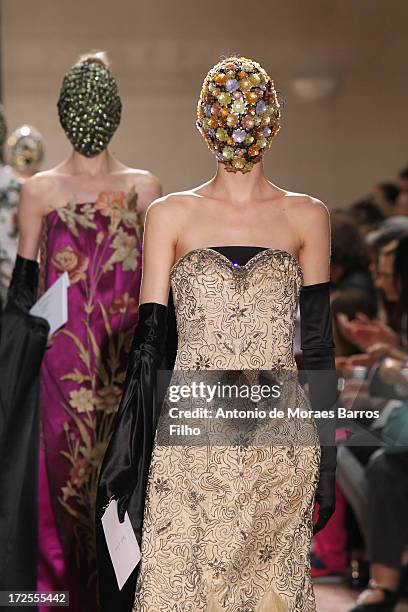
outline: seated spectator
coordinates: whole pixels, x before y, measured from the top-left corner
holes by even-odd
[[[399,191],[403,191],[408,192],[408,166],[407,166],[400,171],[398,175],[398,187]]]
[[[374,188],[372,196],[374,202],[378,207],[385,217],[394,214],[394,209],[395,203],[399,193],[399,187],[393,183],[384,182],[377,184]]]
[[[346,550],[348,538],[346,526],[346,513],[347,509],[346,500],[340,486],[336,482],[336,507],[333,515],[325,528],[313,538],[311,557],[311,570],[313,578],[318,579],[324,578],[326,580],[330,577],[333,581],[337,576],[345,574],[347,567],[347,559]],[[332,296],[333,333],[336,350],[336,360],[337,368],[341,367],[341,360],[359,350],[356,346],[351,344],[347,339],[342,337],[336,324],[336,315],[342,313],[349,318],[353,319],[359,312],[368,317],[374,318],[376,314],[375,303],[367,292],[360,289],[351,288],[340,291],[334,292]],[[337,435],[338,440],[344,437],[345,432],[338,428]]]
[[[359,348],[365,354],[349,358],[349,365],[365,365],[369,367],[379,358],[386,355],[401,359],[401,352],[406,346],[407,341],[408,279],[408,238],[402,234],[402,238],[395,238],[397,234],[394,230],[380,236],[372,246],[373,259],[371,268],[373,272],[374,281],[378,293],[379,311],[378,320],[369,320],[366,316],[357,314],[353,320],[349,320],[342,312],[336,316],[336,325],[342,337]]]
[[[366,199],[353,204],[348,211],[351,219],[355,221],[363,235],[367,234],[367,233],[376,229],[385,219],[388,215],[375,203],[373,199]]]
[[[339,450],[338,475],[347,499],[356,510],[365,539],[371,578],[368,586],[360,595],[352,612],[393,612],[398,599],[401,569],[407,562],[406,548],[408,544],[408,425],[408,381],[406,373],[408,337],[407,332],[408,306],[408,237],[397,239],[388,237],[387,242],[381,244],[376,263],[376,286],[394,303],[392,325],[378,320],[370,320],[365,313],[357,314],[350,322],[344,313],[337,313],[335,317],[339,332],[350,342],[370,356],[364,363],[371,368],[370,402],[384,401],[378,420],[349,438]],[[347,359],[350,370],[356,364],[355,355]],[[374,430],[380,435],[379,444],[375,444]],[[360,479],[357,484],[356,478],[358,474]]]
[[[408,539],[408,403],[404,402],[394,408],[383,430],[384,448],[373,453],[366,469],[367,495],[367,555],[370,562],[370,572],[371,578],[367,588],[361,593],[352,612],[392,612],[405,585],[401,579],[401,570],[408,561],[407,549]],[[379,370],[388,386],[392,380],[397,387],[396,394],[400,394],[405,384],[405,397],[408,393],[408,379],[401,371],[407,360],[400,362],[397,368],[394,361],[392,366],[386,364]],[[398,382],[396,377],[398,369],[400,374]],[[392,373],[388,371],[391,367]]]
[[[332,234],[332,251],[330,272],[332,287],[333,290],[341,290],[351,288],[357,288],[368,292],[374,296],[375,292],[369,269],[369,260],[368,251],[361,233],[346,213],[338,212],[333,214],[331,218]]]
[[[352,340],[347,334],[342,333],[342,329],[338,323],[338,319],[342,320],[341,316],[346,317],[347,321],[353,320],[362,315],[370,320],[376,319],[377,309],[376,301],[372,299],[372,295],[366,291],[354,288],[347,289],[333,292],[331,301],[333,320],[333,331],[334,341],[336,348],[336,362],[338,369],[341,369],[344,359],[362,351]]]

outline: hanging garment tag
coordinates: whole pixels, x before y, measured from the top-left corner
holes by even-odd
[[[117,511],[117,500],[112,499],[101,518],[107,545],[114,569],[119,588],[121,589],[141,559],[141,552],[127,512],[126,512],[123,524],[119,522]]]

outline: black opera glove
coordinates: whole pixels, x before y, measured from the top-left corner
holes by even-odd
[[[37,261],[25,258],[19,255],[17,255],[7,296],[7,304],[12,304],[24,311],[29,311],[35,302],[37,293],[39,274],[39,266]]]
[[[140,545],[142,525],[144,501],[151,455],[158,417],[158,410],[156,393],[157,373],[162,361],[165,345],[167,326],[167,306],[156,303],[144,303],[139,306],[139,319],[135,331],[129,359],[122,397],[116,417],[114,430],[102,464],[98,487],[98,511],[103,514],[103,508],[112,497],[118,501],[118,518],[122,523],[127,509]]]
[[[18,407],[26,401],[28,390],[30,390],[38,374],[45,351],[50,327],[48,321],[41,317],[31,315],[29,311],[36,299],[39,271],[39,267],[36,261],[17,256],[8,292],[6,305],[0,320],[0,376],[3,380],[7,380],[7,384],[3,385],[0,400],[0,404],[10,407],[10,416],[13,412],[13,407]]]
[[[301,346],[303,354],[303,366],[307,374],[310,402],[313,411],[334,411],[335,418],[315,419],[321,447],[321,457],[319,479],[316,492],[316,500],[319,504],[318,520],[314,526],[314,535],[324,527],[334,512],[335,506],[335,478],[337,459],[337,451],[335,440],[338,391],[334,349],[330,303],[330,282],[326,282],[302,287],[300,294],[301,337]]]

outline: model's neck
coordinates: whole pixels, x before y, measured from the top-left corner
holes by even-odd
[[[114,159],[106,148],[101,153],[94,157],[89,158],[80,154],[74,150],[67,162],[73,174],[85,174],[91,176],[96,176],[101,174],[105,174],[110,172],[114,163]]]
[[[245,204],[249,200],[253,199],[256,194],[259,194],[268,183],[265,176],[262,162],[255,164],[252,170],[246,173],[238,172],[235,173],[226,171],[223,164],[218,163],[217,172],[212,182],[214,189],[222,196],[232,201]]]

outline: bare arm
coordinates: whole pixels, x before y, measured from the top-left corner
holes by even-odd
[[[303,270],[304,282],[305,286],[329,281],[330,273],[330,251],[331,247],[330,238],[330,225],[329,212],[323,203],[318,200],[309,197],[299,214],[301,225],[300,233],[301,239],[301,246],[299,256],[300,263]]]
[[[35,179],[29,179],[22,185],[21,196],[18,208],[19,240],[18,251],[19,255],[27,259],[36,260],[38,256],[44,214],[43,195],[43,185],[38,183]]]
[[[155,202],[150,206],[146,215],[143,249],[143,267],[140,299],[140,303],[154,302],[167,305],[168,301],[170,284],[170,269],[174,262],[177,237],[175,226],[175,216],[171,204],[167,203],[165,198]]]
[[[162,189],[161,184],[158,178],[152,174],[150,172],[147,177],[139,191],[138,209],[140,214],[140,219],[144,223],[147,210],[151,203],[161,197],[162,193]]]

